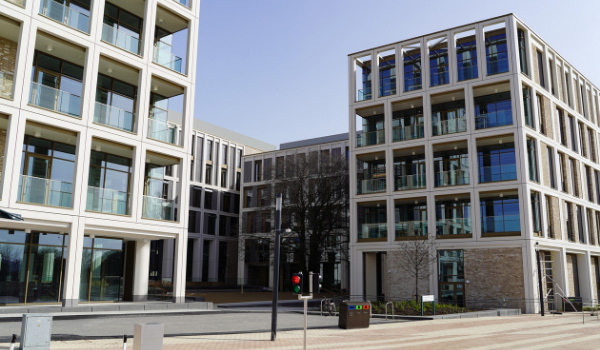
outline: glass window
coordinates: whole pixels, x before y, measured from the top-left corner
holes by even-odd
[[[476,129],[495,127],[507,125],[512,125],[512,111],[510,91],[502,92],[483,96],[475,97],[475,113]]]
[[[416,139],[424,137],[424,126],[423,107],[412,108],[412,109],[396,111],[393,112],[393,118],[392,122],[393,132],[393,142]]]
[[[466,131],[465,104],[465,100],[463,100],[449,102],[436,104],[432,105],[432,126],[433,136],[462,132]]]
[[[532,109],[531,93],[531,89],[527,86],[523,86],[522,88],[523,104],[524,112],[525,124],[533,128],[535,128],[535,126]]]
[[[436,236],[457,235],[471,235],[472,233],[471,210],[470,199],[466,198],[466,199],[455,198],[454,200],[436,200]]]
[[[477,78],[478,76],[477,52],[475,35],[470,35],[470,36],[458,39],[456,43],[457,55],[457,63],[458,81],[462,81]]]
[[[539,74],[539,77],[538,75],[540,85],[544,88],[546,88],[545,75],[545,68],[543,56],[542,52],[538,51],[536,51]]]
[[[430,84],[433,88],[433,86],[441,85],[449,83],[448,56],[448,50],[447,41],[445,37],[439,42],[429,48],[430,76]]]
[[[419,48],[406,50],[404,56],[404,91],[407,92],[421,89],[422,87],[421,55]]]
[[[519,200],[517,195],[506,195],[497,197],[481,198],[480,200],[481,222],[481,227],[482,233],[520,233],[520,223]]]
[[[487,75],[497,74],[507,72],[509,67],[508,62],[508,54],[507,49],[506,34],[504,28],[487,33],[485,38],[486,44]]]
[[[537,158],[536,140],[528,138],[527,141],[527,148],[528,168],[528,172],[530,181],[539,182]]]
[[[456,305],[461,307],[465,307],[465,299],[464,292],[465,286],[463,254],[463,250],[440,250],[437,257],[438,261],[438,284],[439,292],[438,299],[440,303]]]
[[[522,29],[518,29],[517,32],[518,41],[519,53],[519,59],[521,72],[524,74],[529,75],[528,69],[527,58],[527,53],[526,44],[525,33]]]
[[[516,163],[514,143],[509,143],[485,146],[478,147],[479,182],[482,183],[500,181],[517,180]]]
[[[375,204],[359,204],[357,209],[358,209],[357,221],[358,227],[358,239],[385,239],[387,236],[387,222],[386,207],[385,203],[379,203]]]
[[[434,152],[435,187],[445,186],[462,185],[469,184],[469,172],[468,149],[466,148],[447,151]]]
[[[396,93],[396,82],[395,51],[391,50],[386,52],[378,54],[379,64],[379,97],[387,96],[392,95]]]
[[[540,193],[532,191],[530,200],[531,200],[532,221],[532,225],[533,231],[537,236],[541,236],[542,227],[540,197]]]

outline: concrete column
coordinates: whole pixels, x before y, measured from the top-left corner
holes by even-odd
[[[193,257],[188,257],[188,259],[192,258],[192,281],[196,282],[197,281],[201,281],[201,276],[202,268],[201,270],[202,254],[202,247],[201,242],[202,242],[201,238],[194,238],[192,242],[193,246]]]
[[[175,256],[174,265],[173,288],[173,302],[178,303],[185,303],[186,272],[187,244],[188,234],[186,229],[179,232],[175,241]]]
[[[135,250],[135,269],[133,285],[133,301],[144,301],[147,299],[148,291],[149,269],[150,253],[150,240],[145,239],[136,241]]]
[[[79,219],[75,219],[71,226],[71,231],[69,232],[67,246],[67,260],[65,265],[63,294],[62,306],[77,306],[79,299],[79,293],[82,258],[84,236],[85,218],[80,217]]]
[[[591,256],[589,251],[587,251],[583,254],[577,254],[577,261],[578,273],[579,281],[580,295],[584,303],[591,303],[594,298],[594,294],[592,282],[592,271]]]

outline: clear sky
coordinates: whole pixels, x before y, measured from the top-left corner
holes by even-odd
[[[195,108],[195,117],[278,146],[280,143],[340,133],[348,132],[348,96],[347,57],[350,53],[513,12],[595,85],[600,87],[600,47],[598,43],[600,14],[600,1],[596,0],[509,0],[491,1],[487,0],[419,1],[394,0],[201,0]]]

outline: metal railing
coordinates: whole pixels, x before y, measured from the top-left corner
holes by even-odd
[[[21,175],[18,189],[19,195],[18,201],[22,202],[61,207],[72,207],[72,202],[73,184],[69,182],[65,182],[61,181],[24,175]]]
[[[44,108],[71,115],[80,118],[80,111],[81,97],[55,88],[38,83],[32,82],[30,94],[30,103],[37,106]]]
[[[395,232],[396,238],[403,237],[427,236],[427,228],[428,226],[426,221],[406,221],[402,222],[395,222]]]
[[[400,126],[393,127],[392,134],[393,132],[393,141],[402,141],[423,138],[424,136],[424,123],[419,123],[402,127]]]
[[[71,27],[86,33],[89,33],[89,17],[88,15],[54,0],[42,0],[41,3],[40,14],[67,25]]]
[[[360,234],[360,238],[383,238],[387,237],[387,223],[374,223],[370,224],[364,223],[358,225],[361,226]]]
[[[154,56],[153,58],[154,62],[165,67],[178,72],[182,74],[182,58],[179,57],[173,54],[169,51],[161,49],[159,46],[155,46],[154,51]]]
[[[104,41],[110,43],[125,50],[133,53],[137,55],[141,54],[140,53],[140,40],[137,38],[123,31],[105,23],[103,24],[102,39]]]
[[[5,71],[0,71],[0,97],[11,99],[13,98],[14,73]]]
[[[426,174],[423,174],[396,176],[395,181],[395,191],[402,190],[407,190],[425,188],[426,186]]]
[[[110,189],[88,186],[87,201],[87,210],[113,214],[128,215],[129,213],[129,208],[128,203],[129,193]]]
[[[481,229],[482,233],[491,233],[514,232],[521,232],[520,221],[520,215],[503,215],[501,216],[481,216],[481,223],[482,227]]]
[[[516,164],[504,164],[500,165],[492,166],[479,167],[479,182],[481,183],[501,181],[517,180]]]
[[[508,125],[512,125],[512,112],[511,108],[506,110],[503,110],[491,112],[484,114],[480,114],[475,116],[476,129],[488,128]]]
[[[384,177],[382,178],[362,180],[359,183],[358,194],[363,194],[380,192],[384,192],[386,189],[386,178]]]
[[[143,195],[143,211],[142,216],[143,218],[170,221],[175,221],[174,212],[174,208],[175,204],[174,200],[169,200],[161,198]]]
[[[361,89],[357,91],[357,101],[361,101],[368,100],[372,98],[372,90],[370,87],[366,89]]]
[[[433,123],[433,134],[434,136],[450,134],[455,133],[462,132],[466,131],[467,127],[466,118],[464,117],[455,118],[442,121],[438,121]]]
[[[361,147],[373,145],[381,144],[385,143],[385,130],[375,130],[377,131],[365,132],[357,133],[357,147]]]
[[[448,219],[440,220],[436,221],[436,235],[440,236],[442,235],[465,234],[472,234],[472,227],[471,218],[454,218],[452,219]]]
[[[135,118],[135,114],[133,113],[117,107],[108,105],[96,101],[94,117],[94,122],[123,130],[130,132],[133,132],[133,127]]]
[[[453,170],[438,172],[435,174],[436,180],[436,187],[448,186],[459,185],[465,185],[469,184],[469,173],[468,169],[456,169]]]

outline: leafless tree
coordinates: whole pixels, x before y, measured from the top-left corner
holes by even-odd
[[[410,277],[414,278],[415,296],[418,300],[419,290],[419,281],[428,279],[432,272],[432,265],[436,262],[435,249],[433,249],[433,240],[429,238],[427,239],[417,239],[421,237],[415,237],[415,239],[411,239],[400,243],[400,266]]]

